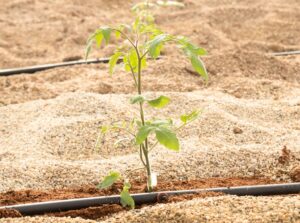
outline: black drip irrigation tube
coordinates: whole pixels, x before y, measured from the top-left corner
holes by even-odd
[[[109,62],[109,58],[101,58],[97,59],[91,59],[85,60],[71,61],[58,63],[50,64],[39,65],[26,67],[20,68],[4,69],[0,70],[0,76],[7,76],[24,73],[34,73],[36,72],[54,68],[69,66],[75,65],[86,64],[103,63],[107,63]],[[120,58],[118,62],[122,61],[121,60]]]
[[[108,63],[110,59],[111,58],[96,58],[98,59],[93,59],[81,60],[64,62],[51,64],[38,65],[34,66],[25,67],[21,68],[17,68],[5,69],[0,70],[0,76],[7,76],[20,74],[24,73],[31,74],[36,72],[45,70],[50,69],[61,67],[71,66],[76,65],[87,64],[106,63]],[[117,62],[118,63],[122,62],[123,60],[123,58],[119,58]],[[160,59],[163,57],[161,56],[158,57],[154,59]]]
[[[285,52],[278,52],[272,53],[269,55],[276,56],[285,56],[292,55],[296,55],[300,54],[300,51],[289,51]]]
[[[300,183],[289,183],[285,184],[280,184],[260,185],[248,186],[228,187],[224,187],[204,189],[186,190],[172,191],[168,191],[145,193],[133,194],[131,195],[137,205],[155,203],[161,200],[165,200],[170,196],[182,195],[209,192],[220,192],[225,194],[241,196],[261,196],[274,195],[295,194],[300,193]],[[47,213],[52,212],[57,212],[85,208],[107,204],[120,204],[120,195],[114,195],[112,196],[103,196],[99,197],[83,198],[63,200],[50,201],[44,202],[34,203],[5,206],[0,207],[0,210],[7,209],[13,209],[19,211],[23,215],[31,215]]]
[[[50,64],[39,65],[20,68],[18,68],[4,69],[0,70],[0,76],[7,76],[25,73],[30,74],[40,71],[61,67],[76,65],[85,64],[105,63],[109,63],[110,58],[99,58],[97,59],[91,59],[85,60],[71,61],[58,63]],[[275,56],[284,56],[300,54],[300,51],[289,51],[285,52],[279,52],[271,53],[268,55]],[[118,63],[122,61],[124,59],[120,58],[118,61]],[[163,57],[159,57],[155,59],[159,59]]]

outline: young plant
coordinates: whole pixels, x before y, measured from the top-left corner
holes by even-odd
[[[163,48],[167,44],[175,45],[187,56],[196,72],[207,81],[208,77],[205,67],[200,57],[206,55],[206,51],[190,42],[187,37],[174,35],[165,33],[156,26],[153,16],[149,13],[149,9],[154,7],[171,5],[180,6],[184,5],[175,1],[159,1],[152,3],[146,1],[135,5],[132,9],[135,14],[135,19],[133,23],[129,25],[123,24],[116,26],[104,26],[97,29],[89,38],[87,42],[86,58],[95,43],[97,47],[101,47],[103,40],[107,45],[113,35],[119,40],[119,45],[110,59],[109,64],[109,73],[112,75],[115,70],[117,63],[122,62],[124,69],[131,75],[137,94],[129,100],[131,104],[138,106],[140,115],[139,120],[134,118],[132,122],[101,127],[101,133],[97,141],[97,145],[101,143],[100,140],[107,131],[112,130],[123,131],[131,136],[137,149],[141,162],[147,173],[147,187],[149,192],[153,190],[156,182],[156,178],[152,172],[149,154],[153,148],[159,144],[170,150],[178,152],[180,149],[180,144],[176,134],[178,130],[198,118],[200,111],[193,111],[180,117],[181,124],[177,127],[171,119],[162,120],[158,119],[154,119],[146,120],[145,116],[144,105],[147,104],[155,109],[160,109],[166,106],[170,103],[170,98],[164,95],[154,98],[148,98],[143,95],[143,72],[147,66],[148,58],[154,59],[158,58]],[[120,173],[112,172],[99,184],[100,188],[105,188],[110,186],[116,181],[120,179]],[[128,191],[130,186],[126,181],[121,196],[121,203],[134,207]]]

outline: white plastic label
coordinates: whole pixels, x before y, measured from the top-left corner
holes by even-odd
[[[157,186],[157,174],[155,173],[151,173],[151,183],[152,185],[150,186],[154,187]]]

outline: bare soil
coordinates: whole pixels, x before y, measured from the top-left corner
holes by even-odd
[[[182,9],[175,8],[167,13],[156,11],[157,22],[160,27],[170,33],[186,35],[195,43],[207,49],[209,54],[204,58],[210,77],[209,85],[205,85],[199,76],[195,75],[188,63],[177,51],[168,47],[163,52],[166,58],[156,63],[150,62],[143,78],[145,91],[170,91],[179,92],[199,90],[206,88],[217,89],[239,98],[252,98],[256,99],[267,98],[282,98],[295,89],[299,89],[299,82],[300,64],[297,56],[279,57],[272,57],[268,53],[280,51],[300,49],[300,39],[299,4],[293,0],[286,1],[278,0],[263,2],[259,0],[249,1],[233,1],[185,0],[186,7]],[[82,58],[87,37],[100,25],[124,23],[132,20],[132,15],[128,9],[135,1],[117,1],[93,0],[88,2],[81,0],[77,0],[75,6],[71,0],[61,2],[57,1],[53,2],[26,0],[16,0],[14,1],[4,1],[0,10],[0,26],[1,30],[0,53],[1,59],[0,68],[9,68],[63,61]],[[112,78],[107,75],[107,65],[80,65],[75,67],[59,68],[45,71],[32,75],[20,75],[8,77],[0,77],[0,104],[4,105],[24,102],[32,100],[54,98],[63,93],[78,91],[104,94],[111,93],[132,93],[134,89],[132,81],[125,72],[119,72]],[[117,43],[113,40],[113,44],[100,50],[94,50],[91,57],[97,57],[110,56]],[[22,13],[22,20],[18,15]]]

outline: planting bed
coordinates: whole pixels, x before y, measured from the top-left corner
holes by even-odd
[[[175,51],[166,48],[163,52],[164,58],[155,62],[151,60],[143,79],[148,96],[158,95],[162,92],[173,99],[165,111],[149,109],[145,116],[161,117],[165,114],[173,114],[172,119],[195,108],[204,108],[201,117],[179,133],[182,144],[182,151],[178,153],[168,151],[161,147],[156,147],[151,156],[154,171],[159,174],[159,189],[166,190],[288,182],[300,182],[300,55],[273,57],[267,53],[289,50],[300,50],[300,6],[297,0],[243,1],[227,0],[184,0],[186,7],[182,9],[173,9],[168,13],[156,11],[157,23],[169,33],[189,35],[192,41],[208,50],[209,56],[204,58],[210,77],[207,86],[192,70],[188,63]],[[135,149],[125,143],[116,148],[111,140],[116,138],[120,133],[109,134],[100,151],[94,151],[99,126],[123,119],[130,120],[133,114],[138,114],[137,108],[130,106],[128,101],[134,93],[131,80],[125,72],[116,73],[113,77],[109,77],[106,64],[93,64],[60,68],[44,71],[31,75],[19,75],[0,78],[0,205],[69,198],[94,196],[116,193],[119,186],[103,192],[93,188],[111,168],[132,179],[133,193],[144,190],[143,180],[145,176]],[[0,11],[0,69],[58,62],[82,57],[86,38],[98,25],[130,21],[130,1],[113,0],[109,1],[99,0],[84,1],[78,0],[52,1],[15,0],[2,1]],[[218,194],[208,194],[199,196],[173,198],[162,203],[126,211],[117,205],[102,208],[96,207],[82,210],[38,216],[11,218],[0,212],[0,222],[300,222],[300,195],[257,197],[241,197]],[[109,56],[113,49],[109,47],[104,50],[92,53],[94,57]]]

